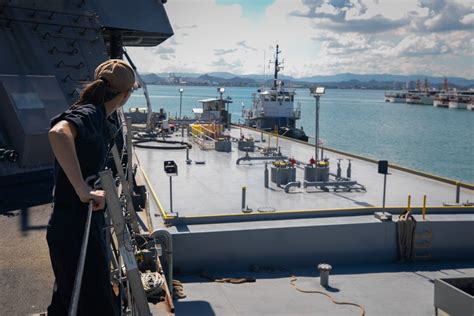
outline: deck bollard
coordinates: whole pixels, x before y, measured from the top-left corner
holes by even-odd
[[[189,147],[186,147],[186,162],[188,165],[192,163],[192,161],[189,156]]]
[[[246,188],[244,185],[242,188],[242,203],[241,208],[242,210],[246,210]]]
[[[460,203],[460,191],[461,185],[459,184],[461,184],[458,180],[456,183],[456,203]]]

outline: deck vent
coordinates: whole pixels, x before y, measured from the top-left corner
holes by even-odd
[[[330,286],[329,285],[329,274],[332,269],[332,266],[328,264],[324,263],[320,263],[317,267],[320,272],[320,282],[321,286],[326,287]]]

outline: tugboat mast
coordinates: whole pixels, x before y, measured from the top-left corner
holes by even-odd
[[[279,50],[279,46],[277,43],[276,48],[276,52],[274,66],[274,81],[273,88],[276,89],[278,81],[278,72],[283,68],[279,66],[282,64],[280,62],[279,64],[278,55],[280,53],[282,52]]]

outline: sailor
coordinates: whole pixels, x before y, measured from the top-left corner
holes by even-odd
[[[109,149],[112,144],[117,125],[109,116],[124,105],[130,96],[135,85],[135,74],[128,64],[119,59],[111,59],[100,64],[95,71],[94,81],[86,84],[80,93],[79,100],[66,111],[52,119],[49,135],[50,143],[56,158],[55,165],[55,186],[53,192],[54,207],[47,229],[47,238],[52,266],[55,277],[55,286],[51,303],[48,309],[48,315],[67,315],[71,301],[86,219],[89,201],[93,201],[93,212],[78,307],[78,315],[116,315],[119,310],[115,306],[111,284],[105,237],[105,224],[103,211],[105,204],[105,191],[93,189],[93,183],[98,173],[105,167]]]

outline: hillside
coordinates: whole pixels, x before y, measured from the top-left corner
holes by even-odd
[[[314,76],[299,78],[295,78],[290,76],[280,75],[279,78],[285,82],[286,86],[307,87],[313,86],[316,84],[325,86],[329,88],[352,89],[402,89],[406,87],[407,83],[413,88],[417,79],[421,82],[427,79],[431,87],[441,88],[445,78],[441,77],[418,75],[367,74],[360,74],[345,73],[336,75],[322,76]],[[249,86],[272,85],[272,77],[257,74],[243,75],[237,75],[227,72],[214,72],[205,74],[191,73],[172,73],[144,74],[143,77],[146,83],[150,84],[173,85],[190,85],[199,86],[203,85],[220,86]],[[462,89],[474,88],[474,80],[457,77],[448,77],[450,87]]]

